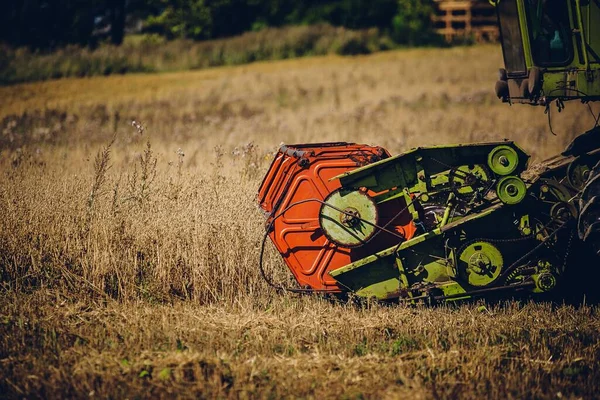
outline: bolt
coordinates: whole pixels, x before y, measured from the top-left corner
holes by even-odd
[[[503,155],[499,157],[499,162],[502,166],[507,167],[509,164],[510,163],[507,157]]]
[[[590,176],[591,172],[590,170],[586,170],[582,173],[582,177],[585,183],[586,182],[587,182]]]
[[[516,196],[516,195],[518,192],[518,188],[513,184],[508,184],[506,188],[506,192],[512,197]]]
[[[345,212],[340,215],[340,222],[346,226],[351,227],[353,227],[359,224],[360,213],[356,209],[351,207],[347,207],[347,208],[343,210]]]

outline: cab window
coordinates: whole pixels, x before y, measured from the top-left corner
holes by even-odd
[[[533,59],[535,64],[539,66],[563,66],[571,63],[573,51],[572,50],[567,2],[563,0],[524,0],[525,2]]]

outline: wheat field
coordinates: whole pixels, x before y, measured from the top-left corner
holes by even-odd
[[[381,145],[394,154],[416,146],[513,138],[537,161],[558,153],[577,134],[592,127],[594,120],[587,105],[572,103],[561,113],[551,111],[553,136],[542,108],[502,104],[492,95],[497,69],[503,64],[499,46],[489,45],[446,49],[409,49],[357,57],[326,56],[186,72],[70,79],[0,87],[0,397],[11,398],[409,398],[596,398],[600,389],[600,308],[583,300],[570,304],[508,300],[433,307],[348,303],[275,292],[261,278],[257,266],[265,220],[254,199],[261,180],[280,143],[343,141]],[[278,254],[270,247],[265,270],[277,282],[292,283]]]

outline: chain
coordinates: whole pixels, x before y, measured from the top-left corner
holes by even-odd
[[[570,254],[570,251],[572,247],[572,241],[574,237],[575,233],[575,230],[572,230],[569,239],[564,257],[561,272],[564,272],[566,269],[568,258]]]
[[[447,164],[433,157],[429,156],[429,160],[430,159],[435,162],[447,168],[452,170],[458,168]]]
[[[563,223],[551,233],[548,236],[532,249],[510,265],[506,270],[500,277],[502,279],[506,279],[508,275],[510,275],[514,270],[520,266],[519,264],[530,257],[533,254],[543,245],[548,241],[561,230],[566,226],[569,221],[569,219]]]
[[[531,234],[519,238],[503,239],[492,239],[488,238],[474,239],[475,240],[480,240],[485,241],[491,243],[499,243],[497,244],[504,243],[512,243],[524,241],[533,239],[535,235]]]

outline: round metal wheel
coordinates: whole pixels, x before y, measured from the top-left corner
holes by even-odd
[[[491,243],[483,241],[477,241],[466,244],[458,252],[458,270],[459,276],[471,286],[480,287],[489,285],[495,281],[500,275],[503,265],[503,258],[499,249]]]
[[[488,158],[488,165],[493,172],[499,175],[508,175],[515,171],[519,163],[519,158],[517,152],[512,148],[505,145],[501,145],[496,147],[489,153]]]
[[[535,281],[537,289],[543,292],[547,292],[552,290],[557,284],[557,279],[552,273],[548,272],[542,272]]]
[[[325,199],[325,204],[322,204],[319,214],[319,219],[320,225],[326,237],[335,244],[345,247],[355,247],[360,246],[375,234],[376,230],[375,226],[378,221],[377,207],[373,199],[366,194],[359,191],[348,191],[339,189],[333,192]]]
[[[582,190],[585,186],[590,176],[592,169],[596,162],[595,158],[585,155],[577,157],[568,167],[567,170],[567,181],[574,189],[578,190]]]
[[[517,204],[521,202],[525,197],[527,193],[527,188],[525,184],[519,177],[513,176],[506,176],[501,179],[497,184],[496,189],[496,193],[498,197],[504,204],[511,205]]]
[[[559,219],[558,217],[563,214],[562,209],[566,207],[573,217],[577,217],[577,210],[574,204],[570,200],[572,196],[569,192],[567,188],[558,182],[550,179],[540,179],[532,189],[532,192],[537,192],[537,197],[551,207],[549,213],[552,218]]]

